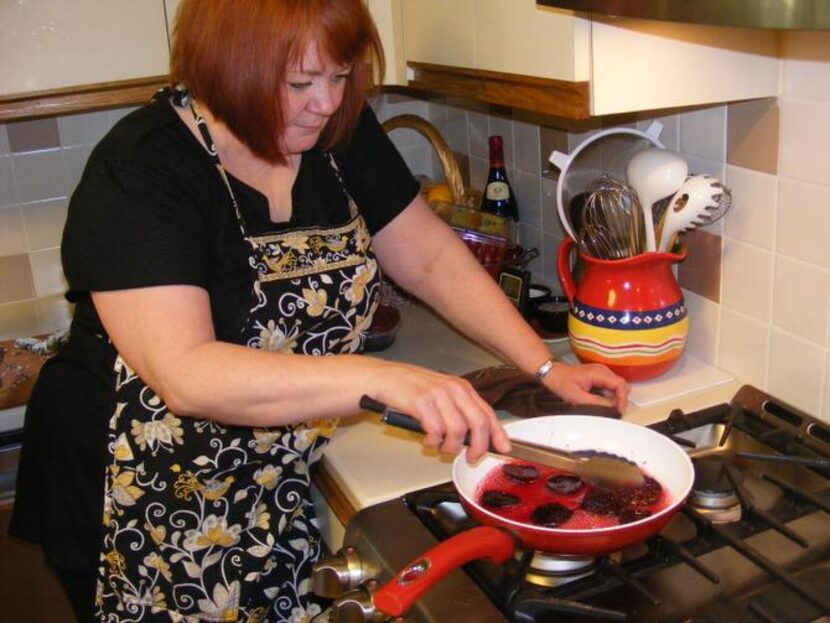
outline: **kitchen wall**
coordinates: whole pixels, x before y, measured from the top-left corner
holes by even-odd
[[[94,145],[126,110],[117,110],[0,124],[0,339],[45,334],[68,327],[71,309],[63,297],[66,287],[60,264],[60,240],[70,194],[80,177],[84,165]]]
[[[830,134],[830,33],[795,32],[785,33],[781,99],[575,122],[491,108],[468,102],[392,93],[383,94],[373,103],[381,119],[409,111],[426,118],[439,128],[458,158],[469,186],[481,190],[487,173],[487,136],[503,134],[510,175],[520,203],[521,242],[542,252],[530,265],[535,280],[558,289],[554,254],[564,235],[555,206],[556,172],[545,163],[552,149],[569,152],[594,131],[622,125],[644,128],[656,117],[665,126],[660,138],[666,146],[687,156],[693,171],[720,176],[733,189],[734,205],[727,218],[688,239],[689,257],[678,271],[691,314],[690,352],[830,422],[830,185],[830,160],[825,156]],[[68,326],[71,310],[62,297],[65,285],[60,268],[59,244],[67,203],[93,145],[127,109],[0,124],[0,339],[51,332]],[[391,135],[415,173],[442,179],[440,164],[426,138],[402,128]]]
[[[487,135],[504,134],[510,176],[519,200],[522,244],[539,248],[541,256],[531,264],[534,280],[558,288],[554,257],[563,233],[555,206],[555,181],[541,174],[556,175],[544,162],[553,149],[569,152],[592,132],[619,124],[644,128],[655,118],[665,124],[661,140],[687,157],[692,171],[720,176],[733,191],[733,207],[725,219],[688,238],[689,256],[679,270],[691,317],[689,350],[698,357],[801,408],[830,422],[830,157],[830,32],[795,31],[783,33],[782,96],[776,100],[762,100],[682,111],[664,111],[576,124],[440,99],[385,96],[377,108],[383,118],[408,111],[425,116],[439,128],[457,154],[472,187],[482,188],[487,173]],[[414,170],[441,179],[440,166],[426,141],[414,132],[399,130],[392,135]]]

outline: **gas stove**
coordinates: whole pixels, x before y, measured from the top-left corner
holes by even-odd
[[[728,402],[688,414],[676,409],[666,419],[650,426],[687,449],[695,466],[695,486],[684,507],[658,535],[642,543],[597,558],[565,556],[519,549],[514,557],[499,565],[480,558],[451,573],[419,598],[402,619],[409,622],[556,623],[607,621],[650,622],[811,623],[830,620],[830,426],[750,386],[745,386]],[[347,525],[343,551],[317,565],[313,581],[315,593],[337,599],[325,618],[331,621],[386,621],[371,601],[376,589],[407,569],[417,574],[423,553],[453,535],[477,526],[465,511],[451,482],[361,510]]]

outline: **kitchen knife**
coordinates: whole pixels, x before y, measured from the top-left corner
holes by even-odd
[[[510,439],[511,451],[503,454],[491,446],[489,453],[520,461],[535,463],[575,474],[584,480],[596,485],[608,488],[635,487],[640,486],[644,483],[644,476],[636,464],[620,456],[605,452],[587,450],[575,452],[570,452],[535,443]],[[386,424],[414,432],[423,434],[424,430],[418,420],[408,415],[390,408],[382,403],[364,395],[360,401],[361,408],[381,414],[381,421]],[[469,445],[469,432],[464,441],[465,445]]]

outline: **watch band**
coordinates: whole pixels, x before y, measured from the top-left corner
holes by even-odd
[[[551,357],[539,366],[535,373],[536,378],[541,381],[551,372],[557,362],[555,358]]]

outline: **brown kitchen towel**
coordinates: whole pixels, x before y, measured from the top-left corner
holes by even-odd
[[[542,415],[563,414],[596,415],[620,419],[621,415],[616,409],[591,405],[578,405],[565,402],[560,397],[546,389],[534,376],[508,364],[479,369],[463,375],[473,386],[486,402],[494,408],[506,411],[518,417],[534,417]]]

